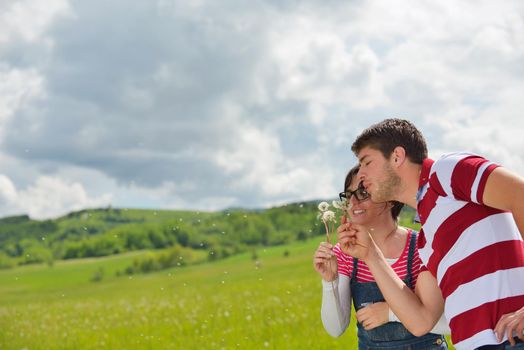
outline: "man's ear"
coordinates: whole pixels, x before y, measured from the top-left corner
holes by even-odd
[[[405,162],[406,158],[406,152],[404,148],[400,146],[397,146],[393,151],[391,156],[392,160],[392,164],[395,166],[399,166]]]

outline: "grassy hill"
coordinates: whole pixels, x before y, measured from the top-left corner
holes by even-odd
[[[253,258],[253,253],[247,252],[216,261],[133,276],[116,276],[112,274],[146,251],[134,252],[108,257],[62,261],[58,261],[51,267],[45,264],[24,266],[0,271],[0,349],[253,349],[356,349],[354,322],[342,337],[333,340],[323,329],[320,318],[321,287],[319,277],[312,267],[312,255],[321,239],[311,239],[282,246],[257,249],[257,263]],[[93,282],[91,276],[102,268],[107,272],[107,277],[98,282]]]
[[[321,286],[319,277],[312,268],[312,256],[318,244],[324,237],[324,227],[316,220],[317,202],[291,204],[265,210],[244,210],[240,209],[212,212],[133,210],[107,208],[79,211],[54,220],[36,221],[23,216],[0,219],[0,290],[0,349],[303,349],[356,349],[354,323],[342,337],[333,340],[323,329],[320,318]],[[400,224],[410,225],[414,211],[404,210]]]
[[[257,252],[259,262],[255,263],[249,252],[219,261],[173,269],[147,275],[110,277],[100,282],[90,282],[91,275],[100,268],[114,272],[145,251],[110,257],[59,262],[52,267],[45,265],[24,266],[0,272],[0,348],[29,349],[248,349],[348,348],[355,335],[349,333],[338,340],[331,339],[322,328],[319,315],[320,297],[320,280],[312,268],[311,257],[318,242],[312,240],[287,246],[268,248]]]

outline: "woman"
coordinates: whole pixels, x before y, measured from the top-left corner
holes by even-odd
[[[448,349],[445,339],[441,334],[428,333],[419,337],[413,335],[402,325],[390,310],[366,264],[342,252],[338,243],[335,247],[322,241],[314,255],[314,268],[321,275],[323,283],[322,312],[322,322],[327,332],[334,337],[340,336],[349,325],[352,299],[356,310],[358,341],[359,349],[379,348],[384,349]],[[375,203],[371,201],[369,195],[356,177],[359,169],[358,164],[348,172],[345,181],[345,192],[340,194],[341,199],[346,198],[349,207],[347,214],[352,221],[366,227],[396,273],[410,289],[414,290],[421,265],[417,247],[417,235],[414,231],[398,226],[397,219],[403,204],[396,202]],[[446,329],[445,320],[441,320],[439,327]],[[342,216],[342,224],[347,219]]]

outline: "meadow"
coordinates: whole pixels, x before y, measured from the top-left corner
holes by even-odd
[[[99,258],[59,261],[52,265],[31,265],[0,271],[0,349],[287,349],[356,349],[356,336],[352,326],[340,338],[334,339],[324,331],[320,318],[321,286],[319,277],[312,267],[312,255],[321,238],[317,238],[284,246],[256,250],[257,263],[251,253],[245,253],[217,261],[179,267],[150,274],[116,276],[115,272],[120,270],[145,251]],[[97,282],[92,281],[93,274],[101,269],[105,271],[103,279]]]

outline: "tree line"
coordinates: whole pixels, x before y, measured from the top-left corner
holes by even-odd
[[[249,247],[279,245],[321,234],[323,229],[316,220],[316,202],[291,204],[264,210],[252,210],[234,209],[217,212],[175,211],[164,211],[110,208],[83,210],[52,220],[32,220],[26,215],[17,216],[0,219],[0,267],[5,268],[26,264],[45,263],[52,265],[55,260],[97,257],[145,249],[153,250],[178,247],[186,251],[205,251],[209,253],[209,260],[217,259],[246,251]]]
[[[137,258],[133,266],[123,273],[152,270],[186,264],[205,256],[209,260],[215,260],[256,248],[254,247],[281,245],[325,234],[324,227],[317,217],[317,202],[310,201],[261,210],[232,209],[216,212],[182,211],[170,210],[153,210],[106,208],[84,210],[71,213],[63,217],[51,220],[32,220],[26,215],[16,216],[0,219],[0,268],[8,268],[23,264],[45,263],[52,265],[55,260],[73,259],[105,256],[138,250],[149,250],[153,252],[142,258]],[[413,210],[405,207],[401,215],[401,225],[412,226]]]

